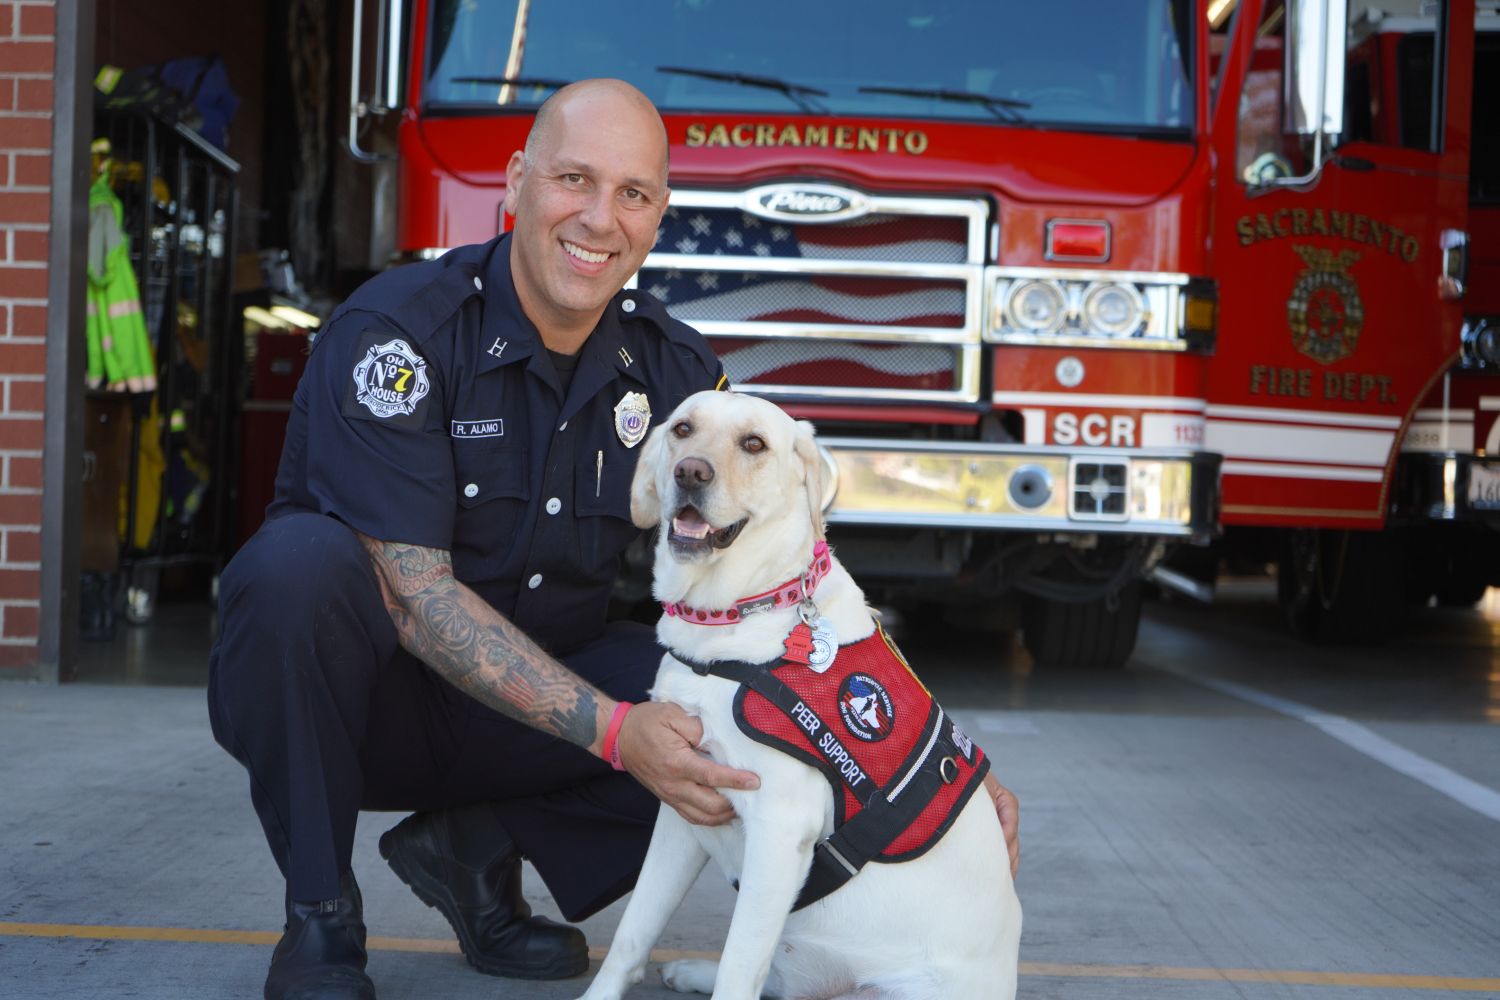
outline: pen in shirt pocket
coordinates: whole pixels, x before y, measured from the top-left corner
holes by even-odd
[[[597,452],[596,465],[596,499],[600,496],[602,480],[603,453],[601,449]]]

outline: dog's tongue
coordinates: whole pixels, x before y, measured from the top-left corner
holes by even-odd
[[[707,536],[710,530],[710,525],[706,522],[695,508],[690,506],[683,509],[673,520],[673,532],[681,537],[694,538],[703,538]]]

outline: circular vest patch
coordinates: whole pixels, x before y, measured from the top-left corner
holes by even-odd
[[[419,357],[404,340],[395,339],[386,343],[373,345],[353,369],[353,378],[357,387],[356,400],[378,417],[383,418],[412,414],[420,401],[428,395],[429,389],[425,360]]]
[[[855,736],[867,742],[883,741],[894,729],[894,711],[892,699],[882,684],[870,675],[863,673],[851,673],[841,684],[838,700],[840,714],[846,728]]]

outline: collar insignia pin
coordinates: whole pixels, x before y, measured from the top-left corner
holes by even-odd
[[[493,345],[489,348],[487,353],[497,358],[501,357],[503,351],[508,344],[508,342],[497,338]]]
[[[627,392],[614,407],[614,421],[615,429],[620,440],[626,448],[633,448],[644,439],[650,422],[651,412],[648,399],[645,394],[636,392]]]

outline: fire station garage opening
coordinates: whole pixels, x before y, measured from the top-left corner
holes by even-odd
[[[347,92],[352,10],[348,1],[264,0],[209,6],[189,0],[84,0],[92,6],[94,87],[77,113],[90,121],[88,368],[85,385],[71,388],[84,397],[82,517],[76,525],[82,573],[76,658],[62,665],[62,679],[197,684],[206,680],[219,571],[261,522],[272,488],[294,390],[317,327],[340,299],[387,263],[393,244],[392,163],[358,164],[341,148],[337,117]]]
[[[543,100],[573,79],[616,74],[639,86],[662,112],[670,142],[671,200],[619,307],[636,321],[660,307],[705,335],[730,386],[769,398],[818,428],[829,541],[893,626],[1007,630],[1024,666],[1124,668],[1157,598],[1212,600],[1220,578],[1252,582],[1303,639],[1369,642],[1429,607],[1475,606],[1500,579],[1500,317],[1494,103],[1469,98],[1495,90],[1500,8],[1404,0],[1160,0],[1156,3],[828,0],[823,22],[849,34],[848,44],[783,29],[806,13],[790,0],[693,0],[649,18],[612,0],[256,0],[210,9],[191,0],[80,0],[91,15],[93,85],[79,111],[91,124],[88,252],[86,384],[47,383],[83,400],[78,641],[64,678],[204,681],[220,571],[263,521],[308,349],[337,304],[372,275],[507,232],[507,165]],[[578,531],[629,537],[628,494],[608,489],[668,400],[621,401],[600,450],[568,468],[569,488],[543,496],[548,517],[572,500],[618,520]],[[650,616],[649,547],[626,548],[611,614]],[[401,365],[356,370],[343,387],[406,399]],[[453,413],[451,439],[500,434],[498,412]],[[458,510],[490,502],[478,481],[459,479]],[[500,337],[479,365],[510,364],[520,353]],[[624,349],[600,364],[638,375],[641,358]],[[600,265],[593,250],[572,242],[567,268]]]

